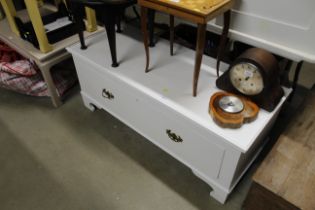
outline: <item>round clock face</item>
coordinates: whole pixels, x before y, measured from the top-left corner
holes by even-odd
[[[263,91],[264,86],[263,79],[263,78],[260,72],[256,66],[250,63],[241,63],[234,65],[231,69],[229,74],[230,80],[233,86],[240,92],[246,95],[256,95]]]

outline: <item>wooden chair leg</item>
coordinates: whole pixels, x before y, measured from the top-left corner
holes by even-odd
[[[77,22],[77,23],[79,39],[81,44],[81,48],[82,50],[87,49],[87,47],[85,43],[83,31],[84,31],[84,23],[82,19],[78,20],[80,22]]]
[[[80,8],[83,8],[83,6],[75,3],[71,3],[70,6],[71,6],[71,10],[73,14],[73,16],[75,23],[76,28],[79,38],[82,50],[87,49],[87,47],[85,43],[83,32],[85,28],[84,21],[83,23],[83,18],[80,13]]]
[[[200,70],[202,59],[202,58],[204,51],[205,40],[206,30],[206,24],[198,24],[197,41],[196,51],[195,60],[195,64],[193,80],[193,96],[195,97],[197,94],[197,89],[198,81]]]
[[[112,67],[118,67],[119,65],[117,61],[116,44],[116,37],[115,26],[116,20],[115,11],[106,11],[104,17],[104,23],[108,38],[108,41],[110,49],[112,60]]]
[[[143,40],[145,49],[146,57],[146,63],[145,72],[148,72],[149,64],[149,53],[148,40],[147,23],[147,11],[148,9],[144,7],[141,7],[141,28],[143,35]]]
[[[173,56],[173,52],[174,36],[174,16],[172,15],[170,15],[170,55]]]

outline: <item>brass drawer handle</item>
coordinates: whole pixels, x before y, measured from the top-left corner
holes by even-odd
[[[174,133],[169,129],[167,129],[166,132],[169,138],[173,141],[178,143],[183,142],[183,139],[178,135]]]
[[[105,89],[102,90],[102,95],[103,97],[111,100],[112,99],[114,99],[114,95],[112,93]]]

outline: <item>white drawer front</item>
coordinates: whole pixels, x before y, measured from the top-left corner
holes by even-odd
[[[90,65],[86,62],[82,62],[78,57],[74,57],[75,62],[79,80],[81,88],[82,89],[80,90],[93,99],[97,101],[99,105],[102,105],[102,108],[106,109],[107,111],[111,112],[114,107],[118,105],[118,100],[115,98],[119,95],[117,95],[117,90],[113,84],[113,83],[114,82],[107,78],[102,74],[92,69],[91,65]]]
[[[85,62],[75,62],[80,64],[77,69],[80,78],[90,78],[79,81],[83,92],[95,100],[106,110],[161,148],[200,174],[206,174],[214,179],[218,178],[222,161],[224,157],[224,149],[199,134],[189,126],[192,123],[178,118],[176,114],[167,109],[161,104],[151,101],[149,97],[143,95],[143,93],[135,88],[123,83],[118,79],[111,75],[103,74],[88,67]],[[110,99],[104,96],[104,88],[114,96]],[[206,138],[217,138],[214,134],[210,134]]]
[[[214,179],[218,177],[224,154],[224,149],[216,145],[211,143],[201,136],[195,131],[193,130],[183,122],[179,121],[174,115],[165,113],[157,107],[154,107],[149,104],[141,103],[142,108],[137,117],[137,122],[140,132],[144,134],[149,139],[179,160],[194,170],[195,170],[202,174],[206,174]]]

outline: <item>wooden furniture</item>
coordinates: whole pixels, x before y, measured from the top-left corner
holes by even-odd
[[[105,26],[107,34],[108,42],[110,47],[110,51],[112,59],[111,67],[116,67],[120,64],[117,61],[115,30],[115,26],[117,22],[120,23],[120,20],[123,15],[125,8],[134,4],[138,1],[134,0],[70,0],[71,6],[76,24],[77,24],[78,32],[81,44],[81,49],[86,49],[87,47],[85,44],[83,34],[84,29],[83,14],[80,14],[81,7],[85,6],[92,9],[97,13],[101,15],[101,18]],[[120,26],[119,29],[120,32]]]
[[[212,117],[213,119],[219,126],[229,128],[238,128],[242,126],[243,124],[252,122],[256,119],[259,111],[259,107],[254,103],[248,99],[244,97],[239,96],[226,92],[219,91],[211,96],[209,104],[209,113]],[[234,113],[225,111],[220,106],[220,102],[222,106],[222,101],[220,101],[221,99],[225,97],[229,97],[230,96],[235,97],[240,100],[243,106],[242,108]],[[226,108],[232,108],[236,107],[235,103],[232,101],[228,101],[223,104]],[[231,103],[233,104],[228,104]]]
[[[262,149],[269,131],[273,124],[288,92],[273,112],[260,111],[256,120],[237,129],[225,129],[218,126],[211,118],[208,112],[210,96],[219,90],[215,86],[216,72],[214,68],[216,61],[211,58],[205,60],[200,72],[199,92],[197,97],[191,97],[191,92],[188,84],[191,78],[191,70],[194,64],[194,51],[184,48],[179,48],[178,56],[170,57],[165,52],[169,47],[167,41],[161,40],[152,53],[152,63],[157,69],[149,74],[143,74],[143,64],[145,57],[139,37],[134,38],[117,33],[117,42],[124,46],[125,51],[118,53],[125,59],[116,70],[108,68],[112,60],[102,55],[110,52],[106,42],[105,34],[100,34],[86,40],[89,46],[88,50],[82,51],[79,44],[66,48],[72,53],[77,71],[81,88],[81,94],[86,107],[94,111],[96,107],[105,110],[126,124],[191,169],[194,174],[212,187],[210,195],[222,203],[224,202],[252,162]],[[222,67],[228,67],[225,63]]]
[[[253,176],[253,184],[244,203],[244,208],[247,210],[253,209],[258,210],[268,209],[269,210],[290,210],[296,209],[311,210],[315,209],[315,131],[315,126],[314,122],[315,116],[315,89],[313,88],[312,93],[308,96],[307,100],[292,122],[288,126],[283,134],[281,135],[276,144]]]
[[[53,49],[53,45],[49,43],[47,37],[43,23],[41,17],[38,1],[32,0],[24,0],[29,17],[34,29],[39,45],[40,50],[42,53],[46,53],[52,51]],[[0,0],[0,2],[2,5],[4,10],[12,32],[19,36],[20,34],[19,30],[15,22],[14,18],[17,14],[12,0]],[[87,8],[86,9],[87,25],[87,29],[89,32],[93,32],[97,29],[96,24],[96,20],[95,16],[94,11]],[[60,2],[62,0],[55,0]]]
[[[174,23],[174,15],[184,19],[198,24],[197,40],[196,49],[194,72],[193,81],[193,96],[196,96],[197,92],[197,87],[202,57],[204,50],[205,41],[206,25],[208,21],[219,15],[224,13],[224,19],[226,23],[223,31],[226,35],[229,24],[228,24],[230,17],[230,8],[232,7],[234,0],[219,0],[203,1],[183,0],[179,1],[165,0],[139,0],[138,3],[141,7],[141,24],[143,36],[146,55],[146,64],[145,71],[148,72],[149,68],[149,51],[148,44],[147,21],[147,8],[160,11],[170,14],[170,19],[171,37],[170,54],[173,55]],[[222,40],[223,43],[226,40]],[[219,51],[219,55],[221,54]]]
[[[18,52],[25,57],[34,60],[40,70],[47,85],[48,91],[50,95],[53,105],[56,107],[60,106],[62,103],[61,99],[58,93],[52,78],[50,70],[52,66],[70,57],[70,54],[64,48],[73,44],[79,40],[76,36],[72,36],[65,39],[52,45],[53,46],[53,50],[47,53],[43,53],[39,50],[35,48],[32,44],[22,39],[17,35],[13,32],[12,32],[8,23],[7,19],[5,19],[0,21],[0,39]],[[85,36],[89,36],[99,32],[103,30],[102,28],[98,28],[97,31],[91,33],[86,31]],[[20,15],[25,15],[24,13]]]

